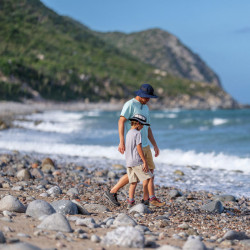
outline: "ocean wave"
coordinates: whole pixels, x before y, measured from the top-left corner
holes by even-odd
[[[187,165],[196,166],[207,168],[219,169],[232,170],[240,170],[244,172],[249,173],[250,158],[241,158],[237,156],[220,153],[217,154],[213,152],[211,153],[198,153],[194,151],[170,150],[164,149],[158,157],[154,158],[156,163],[162,163],[174,165],[187,166]],[[24,152],[33,152],[45,154],[52,154],[73,156],[88,157],[102,157],[112,159],[121,160],[125,160],[125,157],[118,152],[117,147],[113,146],[107,147],[102,146],[86,145],[64,144],[56,143],[34,142],[6,141],[0,140],[0,148],[10,150],[18,150]]]
[[[224,124],[228,122],[228,119],[216,118],[214,118],[212,122],[213,125],[216,126]]]
[[[35,130],[49,132],[63,133],[66,134],[79,131],[83,125],[83,120],[81,120],[83,116],[82,114],[73,112],[69,113],[62,111],[50,111],[43,113],[39,113],[28,115],[18,119],[18,120],[13,121],[13,125],[16,126],[32,130]]]

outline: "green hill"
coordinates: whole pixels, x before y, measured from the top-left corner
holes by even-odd
[[[163,74],[157,71],[158,67],[144,61],[139,57],[119,48],[115,45],[80,23],[68,17],[61,16],[45,6],[38,0],[0,0],[0,9],[0,100],[21,100],[25,98],[55,100],[59,101],[82,100],[98,101],[103,100],[107,101],[111,98],[127,98],[133,95],[133,91],[139,87],[141,83],[148,82],[152,84],[162,99],[179,97],[185,95],[190,97],[201,96],[206,94],[215,95],[224,93],[220,86],[213,84],[206,84],[170,74]]]

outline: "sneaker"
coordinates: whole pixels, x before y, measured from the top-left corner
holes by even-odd
[[[129,209],[135,205],[135,201],[132,201],[132,202],[128,200],[127,199],[128,204],[127,208]]]
[[[111,204],[116,206],[120,206],[120,204],[117,199],[117,193],[111,193],[108,191],[107,190],[104,194],[104,196]]]
[[[155,197],[149,200],[149,202],[150,206],[155,207],[161,207],[165,205],[166,203],[165,202],[161,202],[160,200]]]
[[[149,200],[146,200],[142,199],[141,203],[147,206],[149,206]]]

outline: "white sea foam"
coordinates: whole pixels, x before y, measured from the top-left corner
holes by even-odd
[[[221,153],[217,154],[213,152],[211,153],[198,153],[194,151],[190,151],[174,150],[168,150],[166,149],[161,151],[161,153],[158,158],[155,159],[156,162],[158,162],[176,165],[194,165],[207,168],[221,169],[232,170],[240,170],[246,172],[250,172],[249,165],[250,167],[250,158],[241,158],[237,156],[232,155],[228,155]]]
[[[214,118],[212,122],[213,125],[216,126],[224,124],[228,122],[228,120],[226,119],[218,118]]]
[[[35,130],[50,132],[63,133],[70,133],[75,132],[80,130],[84,121],[82,120],[81,119],[83,115],[79,113],[69,113],[61,111],[50,111],[43,113],[39,113],[26,116],[22,119],[14,120],[13,125],[28,129]]]
[[[208,168],[218,169],[235,170],[240,170],[249,173],[250,171],[249,167],[250,165],[250,158],[241,158],[236,156],[223,154],[223,153],[218,154],[212,153],[198,153],[194,151],[170,150],[166,149],[161,151],[161,155],[154,159],[156,163],[163,163],[182,166],[193,165]],[[103,157],[111,159],[124,160],[124,155],[120,154],[115,146],[106,147],[102,146],[84,145],[66,144],[54,143],[38,142],[10,141],[6,141],[0,140],[0,148],[10,150],[17,150],[25,152],[33,152],[45,154],[55,154],[72,156],[91,157]]]
[[[155,118],[161,119],[162,118],[168,118],[172,119],[177,118],[177,114],[169,113],[171,114],[157,113],[155,114],[150,115]]]

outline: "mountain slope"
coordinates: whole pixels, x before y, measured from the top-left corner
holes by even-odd
[[[46,7],[38,0],[0,0],[0,7],[0,95],[0,99],[11,100],[21,100],[25,98],[56,100],[60,101],[79,100],[87,100],[94,101],[127,98],[133,96],[133,91],[145,82],[151,83],[160,97],[161,104],[165,105],[185,107],[186,103],[182,100],[188,100],[189,108],[234,107],[237,103],[217,84],[206,84],[165,73],[154,66],[144,62],[141,58],[122,49],[117,48],[115,44],[105,40],[96,33],[80,23],[68,17],[61,16]]]
[[[97,33],[101,38],[127,53],[137,57],[142,61],[170,74],[175,76],[189,79],[193,81],[211,83],[221,86],[218,76],[213,72],[197,54],[195,54],[183,44],[182,44],[180,40],[173,35],[160,29],[149,29],[149,30],[127,34],[118,32],[102,33]]]

